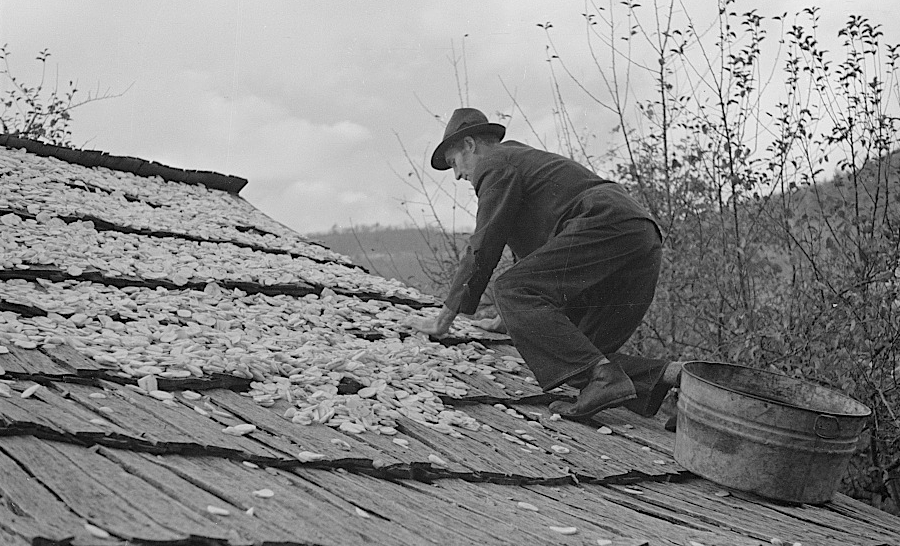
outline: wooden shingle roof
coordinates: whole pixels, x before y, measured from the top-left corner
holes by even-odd
[[[0,544],[475,544],[756,545],[773,543],[881,545],[900,543],[900,520],[842,495],[822,507],[781,505],[720,487],[684,471],[672,458],[674,438],[659,423],[619,409],[601,412],[590,425],[560,420],[546,409],[549,401],[575,394],[565,389],[543,394],[506,337],[488,334],[459,319],[447,340],[430,340],[403,327],[400,320],[411,313],[427,313],[440,302],[398,282],[379,278],[263,215],[236,194],[243,184],[211,172],[188,176],[141,162],[3,138],[0,155]]]

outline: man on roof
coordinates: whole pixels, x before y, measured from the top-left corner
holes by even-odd
[[[661,234],[652,216],[620,185],[600,177],[574,160],[513,141],[503,141],[506,127],[492,122],[478,109],[462,108],[455,110],[430,161],[436,170],[453,169],[456,179],[464,178],[472,184],[478,199],[476,226],[442,309],[435,318],[409,317],[408,326],[437,337],[445,336],[457,314],[473,315],[506,246],[513,252],[517,262],[494,280],[494,296],[499,316],[511,340],[545,392],[567,383],[580,391],[575,402],[554,401],[549,409],[568,419],[585,419],[604,409],[623,405],[642,415],[655,414],[669,389],[678,379],[681,364],[616,354],[638,327],[652,302],[661,264]]]

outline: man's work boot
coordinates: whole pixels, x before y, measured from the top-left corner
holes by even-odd
[[[620,366],[606,360],[594,366],[588,384],[582,389],[574,403],[562,401],[556,401],[550,404],[549,408],[552,413],[557,413],[564,418],[573,419],[582,419],[587,418],[603,410],[619,406],[628,401],[636,398],[635,386]]]
[[[570,378],[565,381],[565,385],[566,384],[580,391],[586,387],[589,383],[593,372],[593,368],[590,369],[582,372],[577,375]]]

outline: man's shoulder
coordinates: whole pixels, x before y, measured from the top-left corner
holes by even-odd
[[[512,149],[536,149],[519,141],[513,140],[506,140],[499,143],[500,146]]]
[[[501,153],[518,154],[532,152],[539,152],[540,150],[526,144],[513,140],[507,140],[499,143],[496,149]]]
[[[529,158],[534,158],[549,154],[548,152],[533,147],[514,140],[508,140],[497,144],[486,157],[487,161],[492,164],[510,164],[514,165]]]
[[[495,148],[495,154],[500,156],[528,158],[547,161],[558,160],[576,162],[570,158],[544,149],[538,148],[513,140],[509,140],[499,143]]]
[[[515,173],[525,176],[530,176],[545,166],[562,162],[577,164],[571,160],[560,155],[530,146],[517,141],[510,140],[499,143],[492,147],[488,153],[484,155],[478,166],[479,174],[503,172],[508,176]],[[585,168],[579,165],[579,168]]]
[[[493,170],[507,166],[513,166],[516,162],[515,158],[525,150],[531,149],[531,147],[515,141],[503,141],[490,147],[488,152],[483,155],[478,168],[485,170]]]

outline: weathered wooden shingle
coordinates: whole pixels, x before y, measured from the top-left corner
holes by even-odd
[[[465,544],[758,545],[780,540],[787,544],[898,544],[900,520],[840,495],[823,507],[781,505],[719,487],[686,473],[672,458],[674,435],[663,430],[660,419],[641,418],[623,409],[604,411],[587,423],[563,422],[548,413],[548,401],[578,394],[567,387],[543,393],[506,336],[484,333],[460,318],[446,339],[432,340],[401,325],[408,314],[434,312],[437,299],[372,275],[265,216],[235,194],[246,181],[216,174],[173,169],[151,162],[0,137],[0,328],[0,544],[304,544]]]

